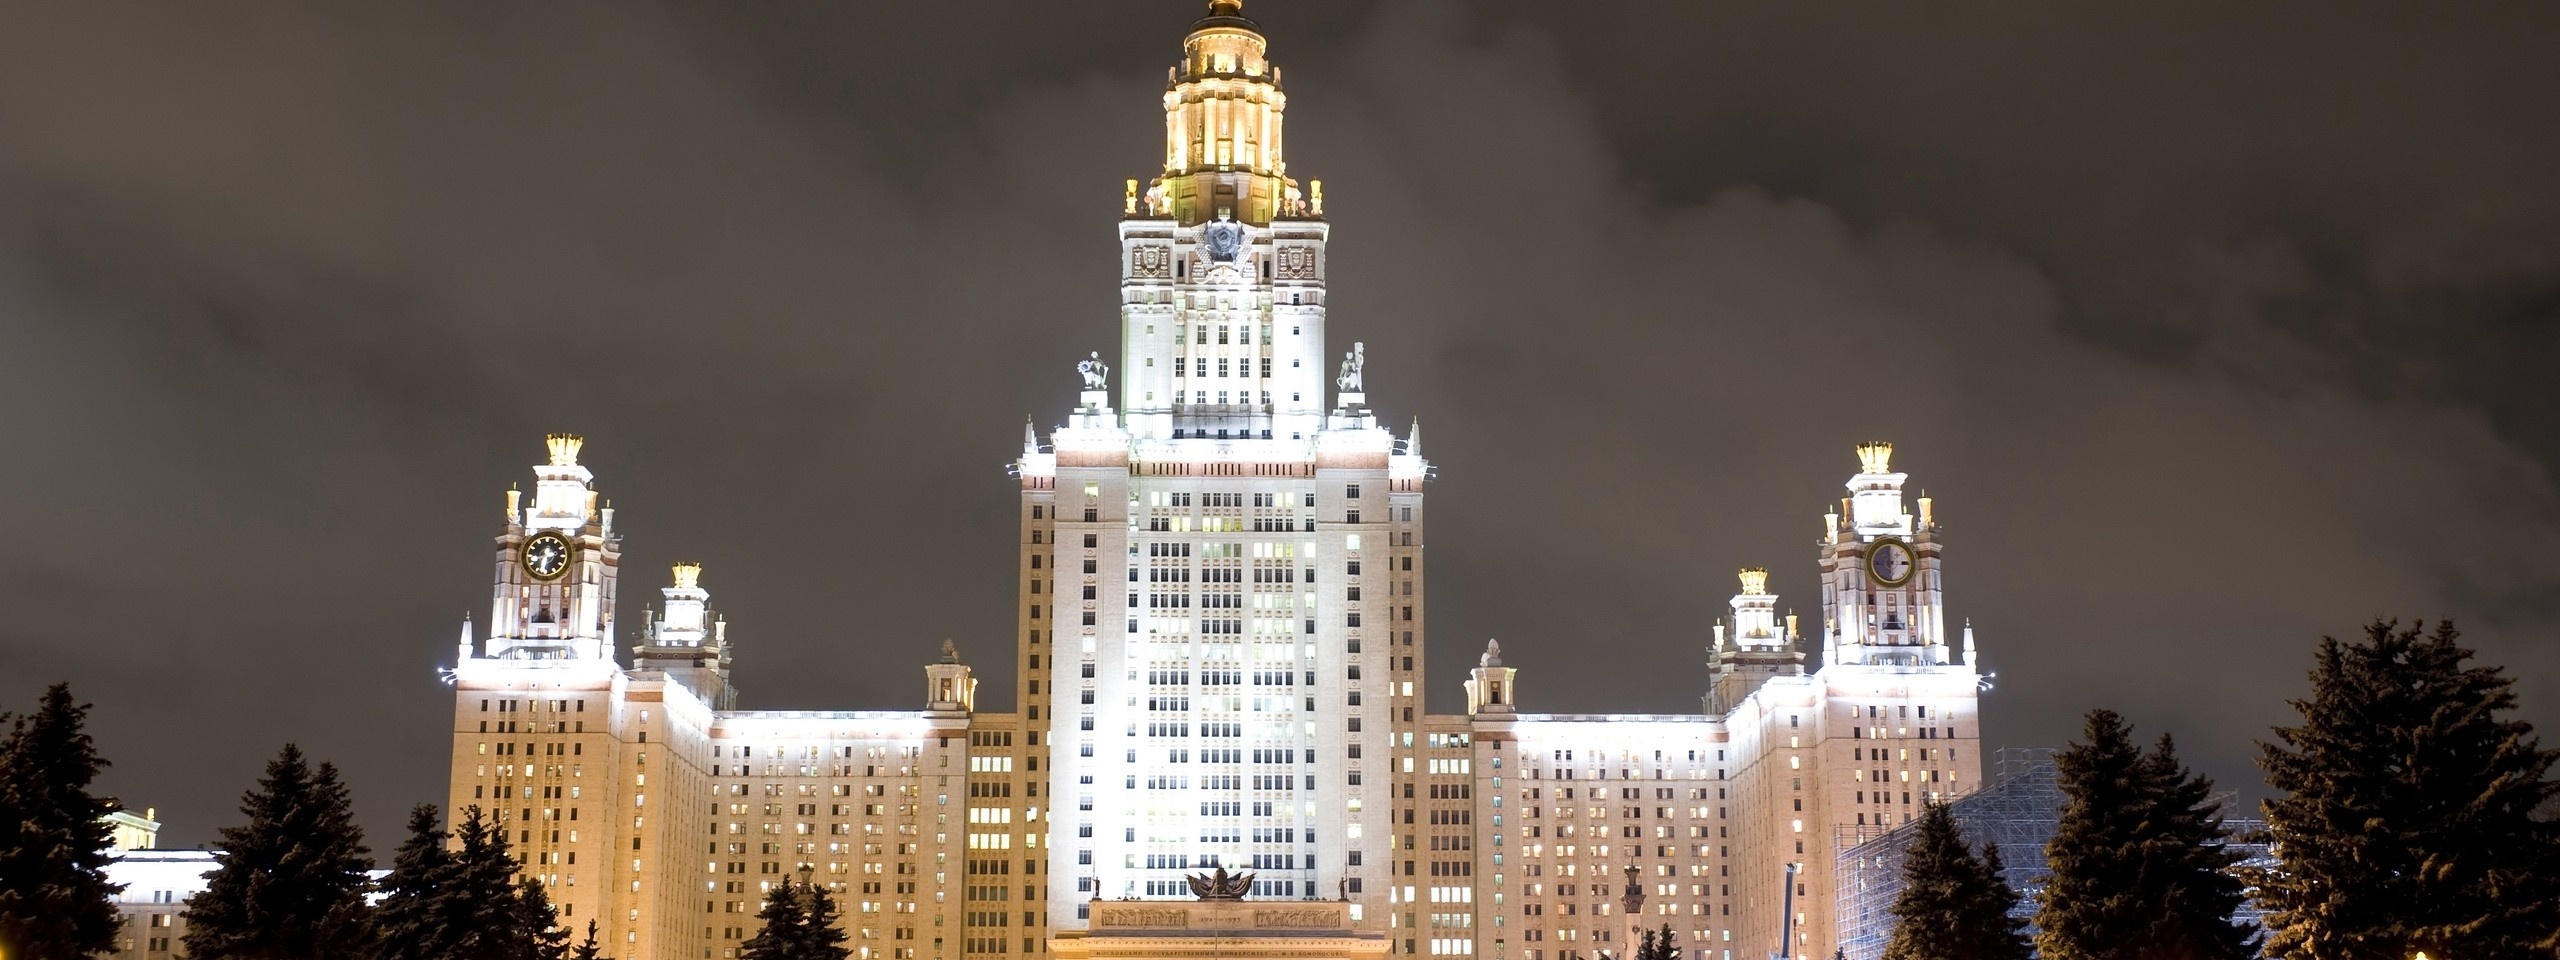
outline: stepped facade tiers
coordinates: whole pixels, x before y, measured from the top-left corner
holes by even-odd
[[[1708,645],[1700,713],[1669,715],[1522,714],[1517,675],[1491,644],[1465,683],[1465,715],[1425,714],[1425,482],[1417,428],[1398,438],[1368,407],[1362,346],[1334,353],[1325,338],[1328,231],[1320,183],[1293,180],[1283,158],[1281,74],[1238,3],[1221,0],[1193,28],[1167,81],[1164,170],[1122,196],[1120,350],[1082,350],[1080,404],[1045,441],[1028,428],[1011,476],[1019,486],[1015,711],[979,710],[972,673],[948,644],[927,666],[921,710],[738,711],[730,684],[731,640],[694,566],[681,564],[632,638],[616,624],[620,536],[572,437],[553,437],[529,503],[509,492],[483,636],[466,624],[458,651],[452,806],[485,808],[502,821],[574,930],[600,920],[614,956],[676,960],[734,957],[770,884],[804,871],[839,892],[856,955],[869,960],[989,960],[1051,953],[1053,937],[1092,930],[1074,951],[1101,949],[1095,911],[1120,903],[1191,898],[1190,874],[1221,867],[1253,874],[1246,901],[1339,903],[1344,930],[1381,937],[1392,955],[1554,960],[1623,956],[1636,929],[1671,925],[1692,960],[1830,953],[1832,851],[1913,817],[1921,800],[1972,790],[1980,768],[1970,633],[1951,634],[1941,605],[1940,544],[1927,497],[1912,511],[1884,443],[1859,447],[1860,470],[1821,531],[1820,670],[1807,674],[1804,629],[1750,569]]]

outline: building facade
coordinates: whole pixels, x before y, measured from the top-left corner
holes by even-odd
[[[1089,929],[1099,904],[1190,897],[1186,874],[1217,867],[1252,872],[1254,899],[1337,901],[1347,923],[1399,955],[1578,960],[1631,951],[1636,930],[1671,926],[1693,960],[1831,952],[1834,851],[1909,820],[1922,800],[1972,790],[1980,771],[1971,629],[1948,627],[1933,503],[1906,499],[1887,444],[1868,444],[1816,547],[1823,592],[1818,669],[1808,673],[1806,627],[1779,611],[1761,570],[1746,570],[1709,647],[1696,714],[1604,716],[1521,713],[1520,679],[1491,643],[1467,680],[1465,714],[1425,713],[1425,488],[1433,475],[1414,425],[1398,437],[1369,406],[1360,343],[1337,355],[1326,340],[1329,229],[1320,181],[1299,182],[1286,168],[1281,73],[1239,2],[1217,0],[1191,30],[1166,81],[1163,170],[1125,187],[1120,224],[1120,349],[1088,352],[1078,406],[1045,440],[1028,426],[1010,476],[1019,487],[1014,709],[979,710],[975,680],[948,642],[925,670],[921,708],[866,711],[738,711],[728,642],[696,566],[679,564],[635,632],[616,623],[620,537],[571,436],[551,437],[529,501],[510,490],[493,552],[491,608],[459,640],[450,805],[498,819],[574,930],[598,919],[614,956],[677,959],[734,957],[766,888],[803,872],[838,892],[857,956],[870,960],[988,960],[1050,953],[1053,935]]]

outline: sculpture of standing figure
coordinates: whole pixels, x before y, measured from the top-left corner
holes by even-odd
[[[1365,345],[1361,342],[1355,342],[1353,350],[1348,353],[1341,366],[1341,373],[1337,380],[1337,387],[1344,392],[1363,392],[1363,368],[1365,361]]]
[[[1091,352],[1088,359],[1077,363],[1077,370],[1082,376],[1086,390],[1101,390],[1106,388],[1109,371],[1108,365],[1099,360],[1098,352]]]

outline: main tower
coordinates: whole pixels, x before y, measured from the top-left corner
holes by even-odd
[[[1184,873],[1215,865],[1255,872],[1258,898],[1351,897],[1363,925],[1381,927],[1402,866],[1394,815],[1404,806],[1421,703],[1424,463],[1412,438],[1399,442],[1367,408],[1363,349],[1356,343],[1331,365],[1324,331],[1327,232],[1320,183],[1293,180],[1283,158],[1285,97],[1263,33],[1234,0],[1217,0],[1183,40],[1182,60],[1167,73],[1163,170],[1149,182],[1128,181],[1120,204],[1121,340],[1116,372],[1097,348],[1081,364],[1081,403],[1045,443],[1028,427],[1014,472],[1020,483],[1019,634],[1024,725],[1048,741],[1050,921],[1061,929],[1083,926],[1092,899],[1189,897]]]

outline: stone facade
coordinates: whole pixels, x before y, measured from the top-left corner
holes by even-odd
[[[1425,486],[1418,423],[1399,437],[1370,409],[1364,347],[1335,353],[1325,338],[1328,229],[1320,182],[1295,180],[1284,162],[1282,74],[1237,3],[1220,0],[1193,28],[1167,81],[1165,168],[1122,198],[1120,350],[1083,350],[1081,402],[1046,438],[1028,426],[1010,474],[1019,491],[1014,710],[979,710],[971,671],[948,645],[927,663],[921,710],[738,711],[729,645],[697,566],[679,565],[629,648],[615,619],[621,540],[571,437],[552,437],[530,504],[511,491],[497,540],[486,636],[466,625],[457,651],[451,805],[486,809],[508,829],[574,929],[600,919],[614,956],[674,960],[733,957],[768,886],[806,869],[845,901],[852,946],[863,960],[971,960],[1139,949],[1109,918],[1204,916],[1182,878],[1215,865],[1256,873],[1252,923],[1321,909],[1355,947],[1403,955],[1570,960],[1622,955],[1634,930],[1671,926],[1691,960],[1830,953],[1833,852],[1911,819],[1924,799],[1968,792],[1980,781],[1973,638],[1944,611],[1939,529],[1930,499],[1907,500],[1888,445],[1868,443],[1817,543],[1822,622],[1800,626],[1750,569],[1710,637],[1694,715],[1524,714],[1518,675],[1491,645],[1467,681],[1465,714],[1425,713]],[[1606,663],[1607,637],[1524,638],[1585,646]]]

